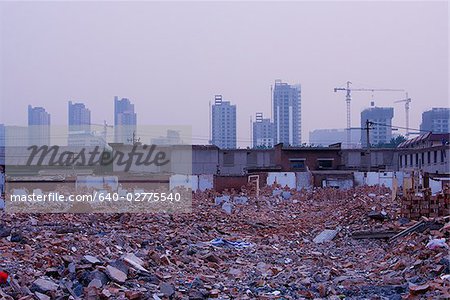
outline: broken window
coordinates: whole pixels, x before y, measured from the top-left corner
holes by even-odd
[[[234,165],[234,154],[233,152],[229,153],[231,152],[224,152],[223,155],[223,164],[228,166],[233,165]]]
[[[293,159],[289,159],[290,163],[290,165],[291,169],[295,170],[299,170],[304,171],[306,169],[306,165],[305,163],[306,159],[304,158],[291,158]]]
[[[318,167],[320,169],[331,169],[333,165],[332,166],[333,160],[334,159],[317,159]]]

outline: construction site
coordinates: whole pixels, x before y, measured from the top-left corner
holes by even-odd
[[[450,299],[450,116],[448,62],[449,1],[6,1],[0,2],[0,300],[142,300],[275,299],[389,300]]]
[[[304,180],[298,173],[293,185],[289,180],[290,174],[273,173],[246,175],[244,184],[237,180],[232,188],[224,187],[219,178],[212,179],[213,184],[206,189],[203,176],[197,179],[202,182],[192,193],[192,211],[184,213],[160,213],[58,214],[3,213],[0,228],[1,277],[0,293],[1,299],[298,299],[445,299],[450,297],[449,243],[450,223],[450,190],[445,180],[439,181],[440,191],[431,190],[429,183],[438,180],[420,172],[413,172],[399,181],[396,177],[373,184],[369,181],[349,186],[333,185],[299,187],[294,183]],[[53,187],[61,192],[73,192],[65,186]],[[181,181],[179,177],[171,183]]]

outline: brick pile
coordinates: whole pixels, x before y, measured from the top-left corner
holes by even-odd
[[[403,217],[416,220],[422,217],[429,217],[433,218],[442,216],[446,216],[450,214],[450,189],[447,185],[442,192],[437,194],[438,195],[433,196],[430,188],[421,189],[418,193],[413,189],[408,189],[401,199],[401,214]]]

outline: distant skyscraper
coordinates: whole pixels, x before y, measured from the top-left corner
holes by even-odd
[[[274,126],[269,118],[263,118],[263,113],[256,113],[256,118],[253,124],[253,147],[273,147],[274,143],[273,144],[274,132]]]
[[[92,141],[98,141],[98,138],[94,137],[91,131],[91,113],[89,109],[82,103],[74,103],[70,100],[68,103],[68,118],[69,132],[68,145],[75,146],[88,146],[92,145]]]
[[[137,116],[135,112],[134,104],[131,103],[129,99],[125,98],[120,99],[116,96],[114,100],[114,114],[115,136],[115,142],[127,144],[131,144],[132,142],[133,134],[136,134]]]
[[[220,148],[227,149],[231,149],[236,148],[237,144],[236,137],[236,105],[231,105],[229,101],[222,101],[222,95],[215,95],[215,102],[212,108],[212,143]]]
[[[50,145],[50,114],[42,107],[32,107],[30,104],[28,107],[28,116],[29,138],[29,145]]]
[[[420,130],[429,131],[436,133],[450,133],[450,108],[433,108],[430,110],[422,113],[422,122],[420,126]]]
[[[28,107],[28,125],[50,125],[50,114],[46,112],[46,110],[42,107],[35,107],[33,108],[30,104]]]
[[[275,144],[282,143],[287,146],[288,145],[295,146],[301,144],[301,85],[291,85],[284,83],[280,80],[276,80],[273,92],[273,113],[275,132],[274,136]]]
[[[366,128],[366,120],[383,125],[374,124],[369,131],[369,139],[371,144],[374,145],[381,143],[389,143],[392,137],[392,119],[394,115],[394,110],[390,107],[369,107],[371,108],[364,109],[361,113],[361,128]],[[366,147],[367,143],[367,139],[366,137],[367,133],[366,130],[361,130],[361,141],[362,147]]]
[[[70,100],[68,103],[68,124],[71,129],[76,130],[85,130],[85,129],[89,130],[91,122],[91,113],[89,109],[82,103],[74,103]]]

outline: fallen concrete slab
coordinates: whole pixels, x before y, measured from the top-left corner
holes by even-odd
[[[316,236],[313,240],[314,243],[322,243],[330,241],[334,239],[337,234],[340,230],[340,228],[338,228],[334,230],[328,229],[323,230],[320,234]]]

